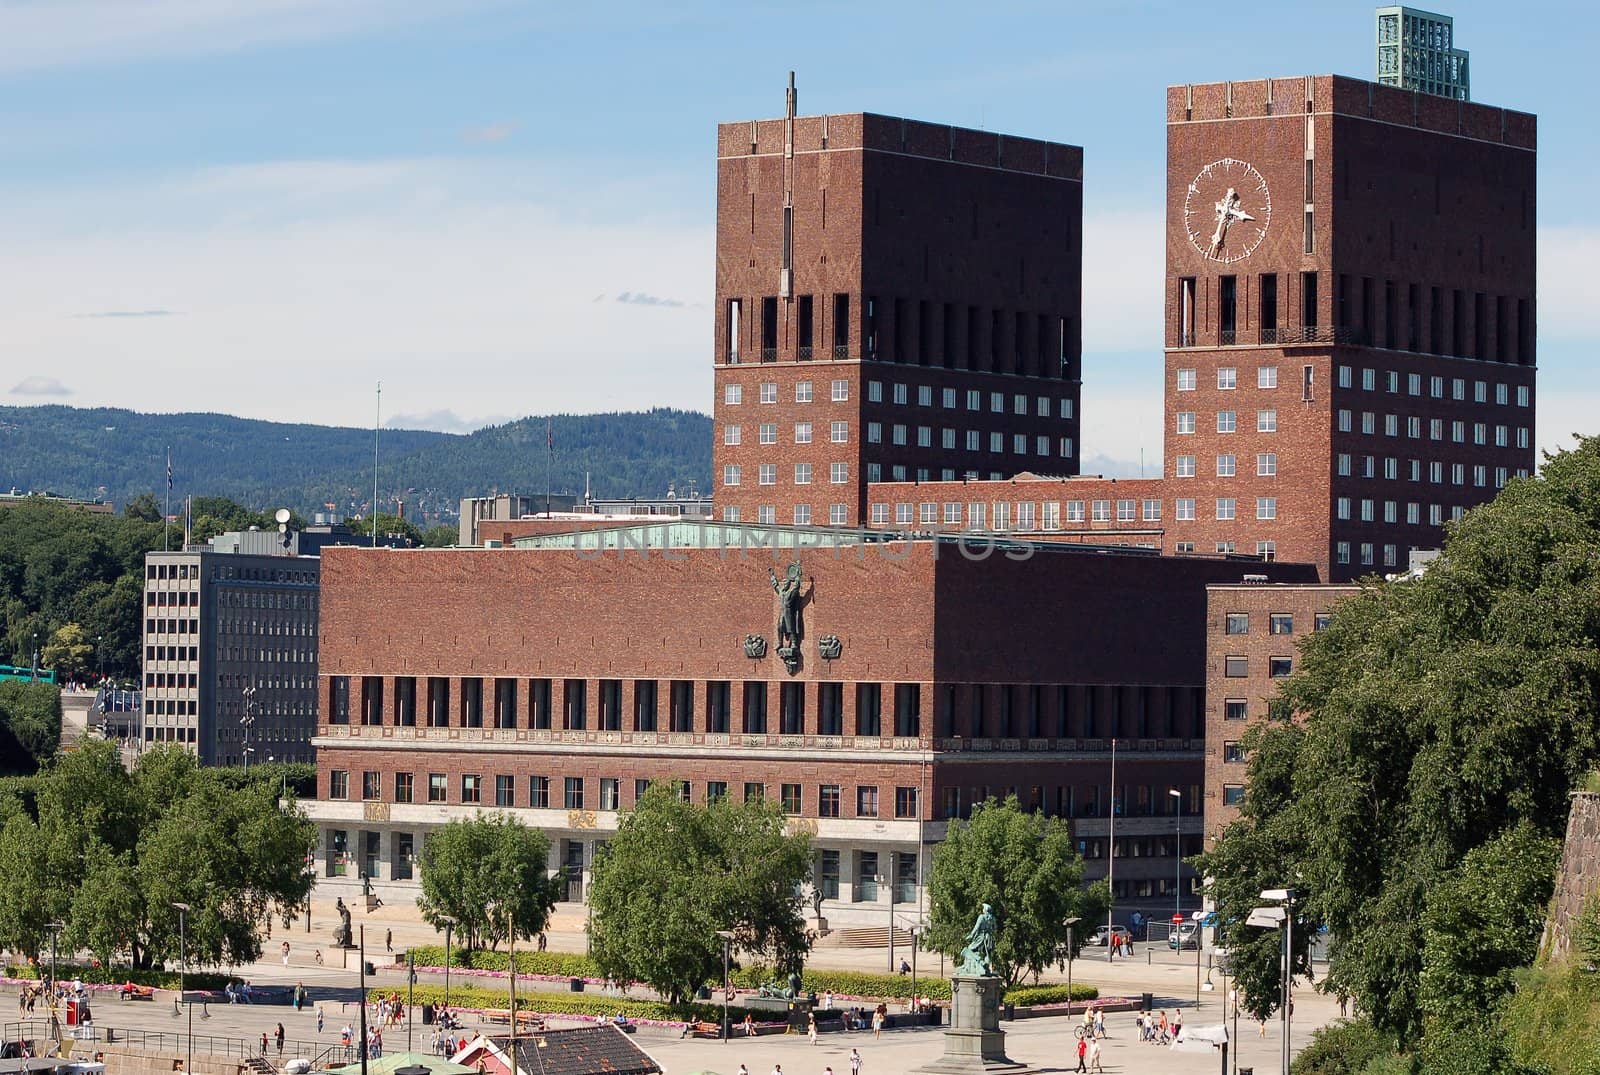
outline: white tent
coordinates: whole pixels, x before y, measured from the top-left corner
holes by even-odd
[[[1171,1043],[1170,1048],[1176,1051],[1201,1052],[1210,1052],[1226,1044],[1229,1040],[1226,1027],[1220,1024],[1213,1026],[1184,1027],[1180,1036]]]

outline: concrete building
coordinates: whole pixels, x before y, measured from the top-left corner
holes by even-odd
[[[248,744],[251,760],[314,761],[312,742],[316,719],[320,558],[298,555],[298,534],[252,531],[220,535],[209,545],[146,554],[142,743],[182,743],[205,764],[242,765]]]
[[[733,795],[772,797],[814,840],[825,916],[835,925],[885,925],[892,901],[915,919],[930,844],[987,797],[1016,794],[1024,805],[1070,821],[1092,876],[1105,876],[1112,804],[1118,804],[1116,889],[1119,912],[1171,913],[1179,829],[1185,856],[1199,851],[1203,771],[1206,587],[1264,569],[1275,581],[1311,583],[1312,568],[1078,545],[982,547],[952,539],[882,542],[869,532],[753,528],[748,524],[661,522],[522,539],[514,549],[326,550],[323,572],[318,872],[325,878],[371,877],[382,888],[415,883],[414,861],[426,832],[451,819],[502,808],[548,833],[567,900],[582,900],[595,851],[650,781],[676,781],[695,802]],[[777,600],[767,571],[801,562],[803,637],[791,669],[778,655]],[[417,609],[427,609],[429,631],[413,629]]]

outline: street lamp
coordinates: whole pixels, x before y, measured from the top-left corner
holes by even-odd
[[[98,635],[96,642],[97,672],[97,686],[103,685],[104,679],[103,664],[103,635]]]
[[[38,645],[38,635],[35,631],[32,636],[31,681],[37,681],[39,656]]]
[[[724,972],[723,985],[723,1000],[722,1039],[725,1045],[730,1037],[729,1009],[730,979],[730,966],[731,944],[735,935],[731,930],[717,930],[716,935],[722,940]]]
[[[1249,927],[1283,929],[1282,972],[1280,1011],[1283,1029],[1282,1053],[1281,1062],[1283,1075],[1289,1075],[1290,1068],[1292,1020],[1290,1013],[1292,1001],[1291,981],[1292,975],[1292,908],[1294,896],[1294,889],[1269,889],[1261,892],[1260,898],[1277,902],[1277,906],[1259,907],[1253,909],[1246,923]]]
[[[1182,795],[1178,789],[1174,788],[1167,793],[1174,799],[1175,829],[1175,844],[1174,848],[1175,866],[1175,903],[1174,922],[1175,928],[1181,917],[1181,867],[1182,863],[1181,844]],[[1181,947],[1181,933],[1178,943]]]
[[[1074,950],[1074,928],[1082,919],[1077,916],[1069,916],[1064,921],[1067,931],[1067,947],[1068,1011],[1071,1011],[1072,991],[1072,982]]]
[[[185,902],[173,902],[169,904],[180,913],[180,1000],[184,999],[187,964],[186,947],[186,916],[191,907]],[[188,1012],[187,1023],[185,1072],[192,1072],[192,1030],[193,1006],[190,1002],[187,1006]]]
[[[456,921],[452,916],[440,916],[444,925],[446,938],[445,965],[444,999],[443,1006],[446,1013],[449,1009],[450,970],[451,960],[451,933]]]
[[[249,761],[249,756],[252,750],[249,744],[250,730],[255,718],[253,710],[256,691],[255,686],[248,686],[240,690],[243,704],[240,722],[243,727],[243,765],[245,774],[248,775]]]

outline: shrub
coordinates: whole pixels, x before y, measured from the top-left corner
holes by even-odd
[[[180,982],[179,972],[156,969],[143,969],[120,967],[98,967],[57,962],[57,977],[67,982],[76,977],[87,983],[120,985],[127,982],[167,989],[178,989]],[[240,977],[211,972],[190,972],[180,978],[187,989],[222,989],[230,981],[241,981]],[[39,980],[48,973],[48,964],[36,965],[10,965],[5,968],[6,976],[13,979]]]
[[[586,956],[568,953],[528,951],[517,951],[516,956],[517,973],[599,979],[603,976],[594,961]],[[450,955],[451,968],[497,971],[509,971],[510,957],[508,952],[483,949],[467,949],[452,947]],[[442,968],[445,964],[445,948],[439,944],[410,948],[409,953],[417,966]]]
[[[884,999],[909,999],[912,994],[912,976],[817,969],[807,969],[802,972],[803,989],[811,992]],[[735,987],[756,988],[779,977],[772,969],[758,966],[739,969],[730,976]],[[920,976],[916,980],[916,991],[934,1000],[948,1000],[951,996],[950,982],[946,979]]]
[[[676,1022],[693,1021],[720,1021],[721,1007],[705,1004],[677,1006],[657,1001],[613,997],[573,995],[528,990],[517,993],[517,1009],[555,1015],[583,1015],[606,1017],[620,1013],[629,1018]],[[488,988],[451,986],[449,996],[450,1006],[471,1009],[505,1009],[509,1007],[508,991]],[[445,993],[443,986],[413,986],[411,994],[413,1004],[444,1005]],[[371,989],[368,995],[373,1000],[394,994],[394,989]]]
[[[1099,995],[1099,990],[1095,986],[1078,983],[1073,983],[1070,992],[1065,984],[1022,987],[1016,987],[1006,992],[1004,998],[1006,1003],[1022,1006],[1033,1006],[1057,1004],[1096,999]]]
[[[1294,1060],[1292,1066],[1293,1075],[1360,1075],[1372,1062],[1395,1054],[1394,1043],[1363,1017],[1346,1022],[1329,1024],[1315,1031],[1310,1041]]]

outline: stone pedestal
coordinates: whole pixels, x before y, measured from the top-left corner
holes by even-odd
[[[1005,1033],[999,1028],[1000,1007],[1003,994],[1003,981],[996,977],[958,977],[953,978],[951,1022],[945,1033],[945,1051],[942,1058],[915,1070],[936,1075],[1024,1075],[1034,1070],[1027,1065],[1007,1058],[1004,1048]]]

